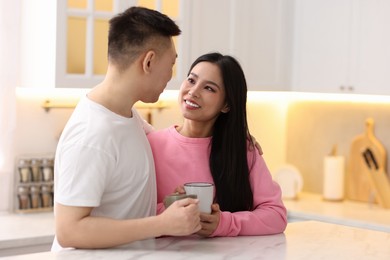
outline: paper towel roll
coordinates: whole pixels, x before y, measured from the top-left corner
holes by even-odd
[[[344,197],[344,169],[345,161],[344,157],[340,156],[326,156],[324,159],[324,167],[323,190],[323,198],[327,200],[342,200]]]

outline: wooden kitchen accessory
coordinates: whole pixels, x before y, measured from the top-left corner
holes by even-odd
[[[368,174],[367,176],[373,188],[375,193],[375,197],[378,203],[381,207],[389,209],[390,207],[390,182],[385,172],[381,169],[375,170],[377,169],[372,169]]]
[[[374,120],[369,117],[366,121],[366,128],[364,133],[355,137],[352,142],[350,149],[350,154],[348,162],[346,181],[346,194],[348,199],[364,202],[370,202],[375,194],[379,195],[376,189],[370,176],[373,170],[382,171],[386,178],[388,178],[385,173],[386,165],[386,157],[387,159],[386,151],[384,147],[374,134]],[[375,160],[377,167],[372,170],[368,166],[364,156],[366,149],[370,150]],[[379,202],[377,197],[375,201]]]

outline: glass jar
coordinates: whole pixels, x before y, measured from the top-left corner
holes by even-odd
[[[41,194],[40,186],[38,185],[31,185],[30,188],[30,194],[31,208],[39,208],[41,205],[41,199],[40,192]]]
[[[42,161],[43,160],[34,158],[32,159],[31,160],[31,170],[32,180],[33,182],[37,182],[41,181],[41,167]]]
[[[48,182],[53,180],[53,173],[54,159],[50,158],[43,158],[42,161],[42,180]]]
[[[49,207],[53,207],[53,185],[42,185],[41,188],[42,206],[43,207],[45,208]]]
[[[31,160],[22,158],[23,159],[19,159],[18,166],[19,175],[20,179],[20,182],[25,183],[30,182],[31,180]]]
[[[30,189],[29,186],[23,185],[21,185],[17,187],[17,192],[19,204],[19,206],[18,208],[22,210],[25,209],[29,209],[30,207],[30,202],[29,193]]]

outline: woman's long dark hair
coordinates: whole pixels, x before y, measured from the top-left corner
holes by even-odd
[[[214,125],[211,146],[209,162],[216,190],[215,202],[219,203],[221,211],[228,211],[232,212],[253,210],[253,195],[249,178],[249,170],[247,156],[247,142],[250,135],[247,122],[246,108],[247,92],[247,86],[244,73],[240,65],[237,60],[230,56],[217,53],[210,53],[201,56],[191,65],[190,72],[195,65],[201,62],[209,62],[219,66],[221,73],[226,95],[225,100],[229,108],[227,113],[220,113]]]

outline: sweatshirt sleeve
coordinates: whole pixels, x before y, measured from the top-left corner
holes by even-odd
[[[165,207],[163,203],[161,202],[157,204],[157,215],[160,215],[164,210],[165,212]]]
[[[259,155],[257,151],[253,151],[255,155],[251,152],[248,152],[248,158],[255,156],[255,160],[253,165],[250,169],[250,177],[252,192],[253,192],[254,208],[252,211],[230,212],[225,211],[221,212],[219,225],[212,235],[210,237],[223,236],[256,235],[263,235],[274,234],[284,232],[287,225],[287,212],[281,198],[281,187],[275,182],[274,182],[262,156]]]

